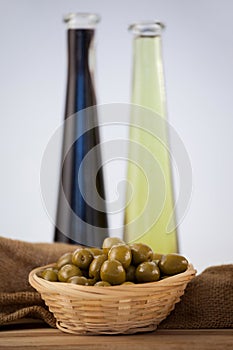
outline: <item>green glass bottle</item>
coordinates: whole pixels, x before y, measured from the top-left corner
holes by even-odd
[[[130,128],[130,140],[128,158],[127,180],[131,186],[126,189],[126,205],[124,223],[124,240],[129,243],[136,242],[142,242],[148,244],[156,251],[164,254],[178,251],[178,243],[174,209],[173,191],[171,169],[171,163],[167,133],[166,114],[166,102],[161,41],[161,35],[164,25],[158,22],[154,23],[140,23],[131,25],[129,29],[133,34],[133,50],[134,60],[133,64],[132,101]],[[163,142],[156,136],[162,135]],[[168,226],[173,228],[169,233]]]

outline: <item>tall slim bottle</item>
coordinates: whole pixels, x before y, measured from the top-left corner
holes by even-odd
[[[96,97],[95,93],[93,65],[94,53],[94,39],[96,26],[100,19],[98,15],[85,13],[72,13],[65,17],[65,21],[67,25],[68,57],[68,72],[65,117],[61,171],[57,211],[57,219],[55,231],[54,240],[58,242],[75,243],[88,246],[101,246],[104,239],[108,234],[107,213],[106,215],[104,183],[101,161],[100,149],[96,146],[100,145],[98,122],[96,108],[87,108],[96,105]],[[66,155],[67,148],[70,149]],[[72,146],[73,139],[75,141]]]
[[[170,161],[166,122],[166,103],[161,40],[161,33],[164,26],[160,23],[138,23],[128,27],[134,36],[133,41],[133,60],[132,104],[130,134],[129,157],[127,176],[133,192],[127,190],[126,197],[127,203],[125,213],[125,225],[124,238],[126,242],[142,242],[148,244],[157,252],[164,253],[178,252],[178,247],[177,232],[175,226],[175,218],[172,214],[174,209],[172,181],[171,176],[171,165]],[[172,232],[168,232],[168,225],[170,219],[171,221]],[[162,134],[163,143],[157,136]],[[137,108],[135,105],[142,106]]]

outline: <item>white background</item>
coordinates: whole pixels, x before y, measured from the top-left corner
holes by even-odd
[[[96,78],[98,99],[99,103],[130,102],[130,93],[132,58],[132,37],[127,31],[127,26],[131,23],[143,20],[161,20],[167,25],[163,36],[163,51],[166,80],[168,114],[169,120],[181,137],[190,156],[193,172],[193,193],[191,202],[185,218],[179,228],[179,235],[181,252],[189,258],[200,272],[207,266],[232,262],[233,254],[233,232],[232,228],[233,208],[233,166],[232,162],[233,136],[233,115],[232,111],[233,93],[233,24],[232,20],[233,2],[229,0],[146,0],[142,1],[124,0],[113,1],[103,0],[94,1],[48,0],[0,0],[0,160],[0,235],[7,237],[30,241],[42,241],[53,242],[53,226],[42,203],[40,188],[40,169],[42,156],[49,139],[63,119],[66,82],[66,28],[62,21],[64,14],[71,12],[98,12],[103,19],[98,27]],[[107,190],[110,196],[115,196],[114,190],[124,171],[124,164],[114,162],[107,170]],[[57,157],[52,166],[58,171]],[[57,193],[51,193],[55,203]]]

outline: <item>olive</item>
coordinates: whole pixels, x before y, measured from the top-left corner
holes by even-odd
[[[105,281],[99,281],[95,283],[94,286],[101,287],[107,287],[112,285],[108,282],[106,281]]]
[[[46,280],[48,281],[55,282],[59,279],[58,278],[57,273],[55,269],[47,268],[41,272],[41,277]]]
[[[132,254],[132,260],[133,264],[137,266],[138,265],[143,262],[150,261],[152,261],[153,257],[153,251],[148,245],[141,243],[135,243],[130,245],[131,250]]]
[[[94,278],[87,278],[88,285],[91,286],[96,285],[94,284],[98,281]]]
[[[89,269],[82,269],[80,268],[81,271],[83,276],[87,278],[89,278]]]
[[[173,253],[169,253],[171,254],[164,255],[159,262],[159,267],[161,271],[164,275],[173,275],[181,273],[185,271],[187,271],[186,270],[188,266],[188,262],[186,258],[185,257],[178,254]]]
[[[136,273],[135,273],[137,281],[140,283],[151,282],[158,281],[160,277],[160,271],[156,263],[152,261],[150,262],[146,261],[148,262],[144,262],[137,266]]]
[[[167,275],[162,275],[160,279],[163,280],[172,276]]]
[[[124,244],[126,243],[121,239],[117,237],[108,237],[104,239],[102,247],[103,253],[107,255],[110,249],[113,245]]]
[[[66,264],[59,269],[58,274],[58,280],[61,282],[66,282],[70,277],[77,276],[82,276],[82,272],[81,271],[77,266],[70,264]]]
[[[67,264],[72,264],[72,253],[70,252],[63,254],[58,260],[56,264],[57,268],[59,269],[63,266]]]
[[[87,269],[92,261],[94,257],[92,252],[87,248],[83,248],[83,249],[80,250],[80,249],[75,250],[72,256],[72,263],[78,267],[82,269]]]
[[[132,255],[130,247],[128,245],[124,244],[125,245],[115,245],[110,248],[108,255],[108,259],[111,260],[116,260],[120,262],[125,269],[127,269],[128,268],[130,264],[132,259]]]
[[[67,281],[69,283],[80,285],[89,285],[87,278],[83,276],[74,276],[70,277]]]
[[[90,251],[93,255],[95,257],[103,254],[103,250],[100,248],[92,247],[87,249],[90,250]]]
[[[89,277],[94,278],[97,280],[101,279],[100,278],[100,269],[103,263],[103,262],[107,260],[107,255],[106,257],[105,253],[94,258],[89,267]]]
[[[113,285],[118,285],[123,283],[126,279],[126,273],[122,265],[119,261],[115,260],[106,260],[102,265],[100,271],[100,276],[102,281],[106,281]]]
[[[170,277],[170,276],[184,272],[188,267],[188,261],[185,257],[178,254],[169,254],[165,255],[154,252],[148,245],[140,242],[128,245],[121,239],[117,237],[107,237],[103,243],[102,248],[78,246],[73,253],[69,252],[64,254],[58,259],[56,264],[39,271],[37,275],[45,280],[54,282],[58,281],[88,286],[92,286],[131,285],[135,283],[142,283],[153,282]]]
[[[153,256],[152,260],[157,261],[161,260],[161,259],[163,255],[163,254],[153,252]]]
[[[134,265],[130,265],[126,270],[126,281],[134,282],[135,280],[135,275],[136,267]]]

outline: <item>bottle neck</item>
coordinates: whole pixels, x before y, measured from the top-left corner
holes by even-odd
[[[70,29],[67,31],[68,53],[69,66],[75,66],[76,70],[80,70],[80,68],[85,69],[91,69],[93,65],[89,63],[93,61],[94,48],[94,44],[93,46],[95,32],[94,29]]]
[[[92,13],[71,13],[65,16],[64,20],[67,25],[68,59],[68,74],[67,85],[66,108],[65,112],[66,118],[75,113],[83,109],[96,104],[95,90],[94,85],[94,65],[95,61],[94,42],[95,31],[97,24],[100,20],[100,16]]]
[[[166,110],[166,102],[164,80],[163,65],[161,43],[161,35],[156,36],[136,36],[133,41],[133,55],[134,59],[133,66],[133,70],[132,103],[151,109],[165,118]]]
[[[66,115],[67,117],[83,109],[96,104],[95,90],[94,83],[94,63],[93,65],[94,57],[94,47],[93,42],[95,33],[94,29],[68,29],[68,75],[67,92]]]

